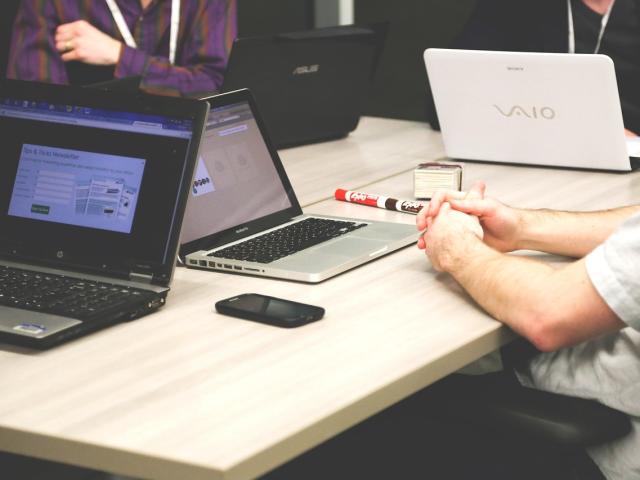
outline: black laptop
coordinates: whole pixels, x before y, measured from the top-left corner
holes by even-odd
[[[252,92],[261,111],[274,146],[278,148],[343,137],[356,128],[375,72],[375,68],[386,37],[387,25],[382,24],[369,27],[341,26],[263,37],[237,39],[233,46],[221,91],[226,92],[248,87]]]
[[[164,305],[174,267],[180,230],[202,132],[208,111],[206,102],[191,100],[95,91],[80,88],[8,81],[0,85],[0,131],[3,141],[3,156],[0,168],[0,341],[38,348],[45,348],[112,324],[146,315]]]

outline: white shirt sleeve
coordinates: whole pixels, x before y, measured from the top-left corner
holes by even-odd
[[[591,281],[598,292],[611,309],[629,326],[640,331],[640,214],[636,214],[623,223],[606,241],[587,256],[586,261],[586,268]]]

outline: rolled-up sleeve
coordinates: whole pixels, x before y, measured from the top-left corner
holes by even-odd
[[[598,292],[611,309],[629,326],[640,331],[640,214],[636,214],[620,226],[606,241],[587,256],[586,261],[587,271],[591,281]]]

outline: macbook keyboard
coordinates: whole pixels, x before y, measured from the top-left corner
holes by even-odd
[[[261,263],[267,264],[282,258],[361,228],[368,224],[365,223],[309,217],[303,220],[287,226],[209,254],[212,257]]]
[[[47,313],[85,320],[90,320],[97,315],[151,295],[149,291],[119,285],[82,279],[61,275],[38,272],[0,265],[0,305]]]

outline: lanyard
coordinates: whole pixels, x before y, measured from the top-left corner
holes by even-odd
[[[575,36],[573,16],[571,0],[567,0],[568,13],[569,41],[569,53],[575,53]],[[596,46],[594,52],[595,55],[599,52],[603,36],[611,14],[611,12],[615,3],[615,0],[612,0],[611,3],[602,18],[600,31],[598,35]]]
[[[125,20],[120,9],[115,0],[105,0],[110,10],[114,20],[127,46],[134,48],[138,47]],[[176,52],[177,48],[177,35],[179,27],[180,5],[180,0],[172,0],[170,34],[170,48],[169,59],[171,64],[175,63]]]

